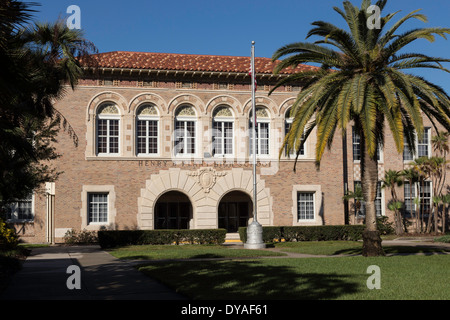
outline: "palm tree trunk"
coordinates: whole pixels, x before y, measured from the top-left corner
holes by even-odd
[[[361,162],[361,180],[364,199],[366,206],[365,214],[366,220],[366,228],[363,234],[363,256],[380,256],[385,255],[381,245],[381,240],[379,232],[377,229],[376,218],[376,209],[375,202],[377,189],[378,175],[378,164],[376,158],[370,157],[365,146],[364,139],[361,139],[361,150],[363,150]]]

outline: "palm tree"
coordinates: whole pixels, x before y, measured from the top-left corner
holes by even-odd
[[[307,38],[318,35],[321,39],[313,43],[302,42],[294,43],[281,47],[272,56],[273,62],[285,56],[274,69],[275,75],[284,69],[306,63],[316,63],[322,65],[319,69],[295,73],[278,82],[269,94],[280,86],[291,82],[302,83],[303,87],[291,109],[291,115],[294,119],[291,127],[283,142],[282,151],[286,146],[287,152],[300,149],[302,133],[307,138],[314,128],[317,132],[316,161],[318,166],[327,146],[331,147],[336,131],[344,132],[352,122],[361,139],[361,148],[362,154],[361,165],[362,173],[361,180],[366,206],[366,229],[364,233],[363,255],[368,256],[384,255],[381,243],[381,239],[377,230],[375,202],[378,176],[377,147],[384,144],[385,122],[394,140],[396,148],[399,153],[403,152],[405,139],[410,149],[414,151],[415,132],[420,139],[424,133],[423,115],[439,122],[446,130],[450,130],[450,97],[438,86],[422,78],[401,71],[422,67],[439,69],[450,72],[442,66],[441,62],[450,62],[449,59],[431,57],[420,53],[399,53],[407,45],[418,39],[434,40],[435,34],[443,37],[450,32],[450,28],[429,28],[417,29],[397,34],[397,30],[407,21],[413,18],[422,21],[427,21],[425,16],[414,11],[397,21],[390,29],[386,29],[386,25],[397,13],[388,14],[380,18],[380,28],[367,28],[367,22],[371,15],[367,10],[371,4],[371,0],[363,0],[360,9],[347,1],[343,2],[344,10],[333,8],[348,24],[349,32],[330,23],[318,21],[311,24],[315,27],[309,31]],[[376,4],[382,13],[387,0],[379,0]]]
[[[396,191],[396,187],[400,187],[403,183],[401,172],[393,170],[389,170],[385,172],[385,176],[382,182],[382,188],[390,188],[392,200],[388,207],[394,211],[394,217],[396,234],[403,234],[403,228],[402,217],[400,211],[400,206]]]
[[[447,223],[446,225],[447,219],[447,213],[450,202],[450,194],[446,194],[442,196],[443,207],[443,211],[442,228],[442,232],[445,234],[447,230]]]
[[[413,205],[414,204],[413,191],[414,186],[419,180],[419,176],[418,172],[413,168],[415,167],[410,167],[410,168],[402,170],[401,173],[403,179],[407,180],[409,184],[409,188],[410,192],[409,197],[409,202],[410,214],[413,219],[417,219],[417,215]]]
[[[51,135],[56,136],[55,123],[62,124],[77,144],[77,136],[62,115],[54,107],[54,102],[63,97],[67,82],[73,89],[83,72],[78,61],[87,54],[96,52],[95,47],[84,38],[81,31],[68,29],[61,21],[51,24],[37,24],[30,27],[26,26],[32,14],[31,4],[13,0],[1,1],[0,8],[0,84],[0,175],[2,182],[0,186],[0,202],[6,203],[14,197],[25,196],[16,192],[20,190],[27,192],[39,186],[42,181],[49,181],[57,177],[57,173],[47,165],[42,165],[42,161],[53,160],[57,155],[51,145],[53,141]]]
[[[70,29],[66,26],[65,21],[60,19],[53,23],[40,23],[38,22],[24,30],[21,36],[22,40],[31,48],[42,56],[42,60],[51,66],[54,71],[58,73],[58,77],[68,82],[73,90],[79,79],[84,73],[83,67],[79,61],[83,61],[83,65],[88,66],[94,64],[95,60],[91,58],[92,54],[97,52],[95,45],[90,41],[84,38],[83,31],[76,29]]]

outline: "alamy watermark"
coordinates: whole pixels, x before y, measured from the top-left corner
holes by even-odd
[[[69,29],[81,29],[81,10],[79,6],[75,5],[69,5],[71,6],[67,7],[66,13],[71,14],[67,19],[66,24]]]
[[[366,23],[367,27],[371,30],[376,29],[381,29],[381,18],[380,14],[381,12],[380,8],[376,5],[372,5],[368,7],[366,12],[370,14],[373,14],[367,19]]]
[[[66,285],[69,290],[73,290],[75,289],[80,290],[81,288],[81,271],[79,266],[75,265],[71,265],[67,268],[66,272],[67,274],[71,274],[68,278],[66,282]]]
[[[379,266],[375,265],[370,265],[365,272],[372,275],[367,278],[366,284],[367,288],[371,290],[376,289],[381,289],[381,270]]]

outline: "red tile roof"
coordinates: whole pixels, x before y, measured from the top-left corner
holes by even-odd
[[[115,52],[100,53],[92,56],[100,68],[115,68],[134,69],[157,70],[192,71],[217,72],[248,73],[250,65],[250,57],[225,56],[209,55],[177,54],[163,53],[132,52],[122,51],[113,51]],[[263,58],[255,57],[255,69],[257,74],[272,74],[273,70],[277,63],[268,58]],[[317,67],[303,65],[299,65],[295,71],[302,71],[314,69]],[[282,71],[283,74],[290,74],[294,70],[290,68]]]

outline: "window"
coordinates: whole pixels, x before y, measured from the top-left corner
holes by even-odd
[[[6,219],[13,221],[34,221],[34,214],[33,195],[31,195],[25,199],[16,201],[16,202],[10,204],[6,209]]]
[[[213,128],[212,137],[213,148],[212,152],[214,156],[228,156],[233,154],[233,122],[234,120],[233,115],[229,107],[224,106],[220,106],[214,110],[212,128]]]
[[[416,195],[419,193],[420,197],[421,208],[423,209],[423,214],[429,214],[431,209],[432,199],[432,189],[430,181],[424,181],[421,187],[420,187],[419,183],[414,183],[411,189],[410,183],[406,181],[404,184],[404,189],[405,211],[406,215],[411,216],[412,212],[416,212],[417,208],[415,201]],[[420,193],[418,191],[420,188]]]
[[[293,119],[290,115],[290,109],[286,112],[285,121],[285,136],[286,136],[290,129],[292,125]],[[301,147],[299,152],[299,156],[304,156],[305,154],[305,145],[304,143]],[[287,150],[287,146],[285,149],[285,154],[290,157],[291,156],[296,156],[296,150],[292,149],[289,155],[286,154]],[[303,134],[301,140],[304,140],[304,136]]]
[[[108,223],[108,193],[88,193],[88,224],[95,223]]]
[[[136,127],[137,149],[137,155],[154,155],[158,153],[158,112],[155,106],[151,105],[144,105],[138,110]]]
[[[352,139],[353,151],[353,160],[356,161],[360,161],[361,159],[361,151],[360,138],[359,134],[356,133],[354,127],[353,129]]]
[[[380,181],[378,181],[377,184],[377,189],[375,201],[376,215],[378,216],[382,216],[383,214],[383,202],[384,204],[383,198],[383,194]],[[365,216],[365,204],[363,200],[361,203],[361,207],[358,215]],[[361,186],[361,181],[354,181],[354,184],[355,190],[357,185]]]
[[[175,155],[192,155],[196,153],[196,117],[195,110],[190,106],[181,106],[177,111],[175,119],[175,130],[174,149]]]
[[[352,132],[352,136],[353,154],[353,160],[356,161],[360,161],[361,159],[361,140],[360,135],[356,132],[354,127],[353,126]],[[377,151],[377,161],[382,161],[382,152],[383,150],[381,145],[379,145]]]
[[[431,128],[424,128],[424,133],[422,139],[418,139],[417,135],[415,139],[416,156],[412,153],[408,145],[407,144],[406,138],[405,137],[403,156],[404,161],[411,161],[415,159],[416,158],[425,157],[429,157],[431,153]]]
[[[255,129],[256,133],[256,155],[269,155],[270,126],[270,118],[268,113],[266,109],[262,107],[256,107],[256,125]],[[249,142],[250,148],[250,154],[253,154],[253,119],[252,112],[250,112],[249,130],[250,144]]]
[[[314,206],[314,193],[310,192],[298,192],[297,195],[297,216],[299,221],[304,220],[314,220],[314,211],[315,213]]]
[[[113,104],[108,103],[101,106],[97,114],[97,154],[105,155],[112,154],[119,154],[119,126],[120,116],[117,107]]]

